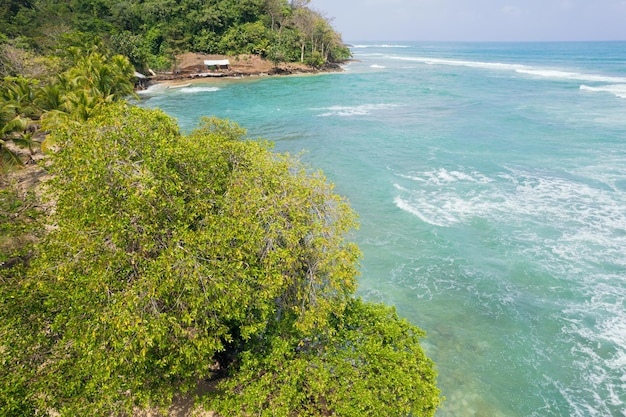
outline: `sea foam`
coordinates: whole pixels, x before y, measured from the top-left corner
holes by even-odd
[[[544,303],[558,303],[560,311],[550,318],[560,322],[560,330],[554,335],[560,347],[567,346],[559,357],[572,363],[566,372],[572,380],[567,385],[563,383],[564,376],[545,375],[546,391],[556,391],[569,405],[568,416],[589,416],[619,415],[626,404],[626,378],[623,373],[626,362],[626,313],[624,301],[626,290],[626,216],[624,209],[626,192],[606,187],[590,178],[579,178],[570,174],[558,175],[517,168],[510,168],[488,175],[458,166],[454,171],[444,168],[396,175],[394,204],[400,209],[415,216],[425,223],[438,228],[472,229],[472,224],[488,224],[490,230],[508,231],[497,238],[498,245],[506,250],[510,259],[533,259],[535,274],[550,277],[553,283],[529,286],[525,279],[519,283],[527,290],[517,293],[512,281],[510,285],[514,299],[528,300],[528,292],[546,291]],[[542,360],[553,361],[543,341],[534,355],[548,355]],[[490,308],[504,307],[512,301],[488,299]],[[580,395],[579,387],[589,387],[594,396]],[[480,292],[473,297],[479,299],[487,296]],[[598,273],[598,265],[602,265],[603,273]]]
[[[617,83],[626,83],[626,77],[620,77],[597,74],[575,72],[556,68],[548,68],[515,63],[477,61],[424,57],[398,56],[388,56],[389,59],[417,62],[432,65],[460,66],[472,68],[494,70],[513,72],[519,74],[540,78],[594,82]]]
[[[620,98],[626,98],[626,84],[612,84],[614,85],[594,86],[596,87],[584,85],[580,85],[580,90],[584,91],[595,92],[603,92],[610,93]]]
[[[338,116],[342,117],[361,116],[369,115],[376,111],[393,109],[399,107],[399,105],[393,104],[386,104],[382,103],[380,104],[366,104],[354,106],[340,106],[340,105],[321,108],[313,108],[314,111],[324,111],[317,116],[321,117]]]
[[[524,65],[493,62],[472,61],[451,59],[446,59],[427,57],[418,57],[396,56],[389,56],[390,59],[405,61],[409,61],[422,63],[432,65],[462,66],[464,67],[477,68],[501,70],[507,70],[512,71],[525,68]]]
[[[217,87],[202,87],[196,86],[194,87],[185,87],[180,89],[180,92],[184,93],[188,93],[194,94],[192,93],[213,92],[218,91],[221,89]]]
[[[394,44],[361,44],[359,45],[354,45],[351,47],[357,49],[374,48],[410,48],[410,46],[408,45]]]
[[[560,79],[565,80],[587,81],[592,82],[624,83],[626,83],[626,78],[602,75],[581,73],[558,70],[551,69],[531,68],[520,68],[515,71],[522,74],[524,74],[544,78]]]

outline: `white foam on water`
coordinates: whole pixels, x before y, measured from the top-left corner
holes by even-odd
[[[419,182],[429,182],[436,185],[447,184],[462,181],[485,184],[494,181],[486,176],[476,171],[473,171],[469,173],[465,173],[457,170],[449,171],[443,167],[438,170],[434,170],[425,172],[423,177],[400,174],[396,175]]]
[[[180,89],[180,92],[185,93],[192,94],[196,93],[209,92],[215,92],[220,90],[220,88],[216,87],[203,87],[195,86],[193,87],[185,87]]]
[[[388,44],[361,44],[359,45],[354,45],[351,47],[357,49],[372,48],[410,48],[410,46],[408,45]]]
[[[614,95],[619,98],[626,98],[626,84],[615,84],[611,85],[598,86],[594,87],[585,85],[581,85],[580,88],[581,91],[598,92],[609,93]]]
[[[441,168],[420,173],[396,174],[400,177],[421,184],[415,187],[396,187],[405,204],[409,204],[433,224],[446,225],[467,222],[476,217],[513,226],[519,225],[522,231],[526,231],[524,224],[528,222],[539,227],[553,243],[551,249],[567,260],[574,261],[582,256],[603,256],[608,261],[623,265],[625,261],[615,256],[622,253],[626,260],[626,213],[624,206],[626,195],[623,191],[599,187],[574,180],[511,169],[500,173],[492,178],[479,172],[460,169],[452,170]],[[574,249],[574,253],[566,253],[562,248]]]
[[[595,288],[594,302],[585,303],[565,312],[570,316],[581,319],[573,321],[562,329],[565,336],[571,338],[571,352],[574,357],[572,365],[576,370],[577,377],[568,388],[560,387],[560,392],[571,403],[576,416],[596,416],[625,415],[626,405],[626,377],[624,371],[626,367],[626,318],[623,306],[617,303],[618,309],[612,304],[596,299],[602,297],[603,290]],[[589,325],[590,317],[597,319],[595,325]],[[580,391],[587,391],[589,395],[581,396]],[[624,295],[622,286],[622,300]]]
[[[437,217],[432,218],[427,216],[408,201],[400,197],[395,197],[394,202],[396,206],[402,210],[407,212],[416,216],[426,223],[428,223],[435,226],[446,227],[456,222],[454,218],[443,219],[441,215]]]
[[[448,170],[443,168],[436,170],[427,171],[419,175],[396,174],[400,177],[426,185],[409,189],[394,183],[395,188],[401,191],[404,203],[401,207],[396,200],[396,205],[404,211],[420,213],[419,217],[430,224],[443,227],[448,227],[458,223],[463,223],[474,217],[481,217],[492,210],[492,202],[482,198],[480,193],[475,192],[477,186],[482,186],[491,183],[492,179],[476,171],[464,172],[460,170]],[[455,191],[455,186],[466,187],[471,186],[470,192],[465,195],[460,194]]]
[[[340,106],[340,105],[321,108],[313,108],[312,111],[324,111],[318,117],[338,116],[342,117],[363,116],[372,114],[373,112],[392,109],[396,108],[401,106],[394,104],[362,104],[364,105],[350,106]]]
[[[386,58],[398,60],[417,62],[430,65],[463,66],[463,67],[483,69],[503,71],[507,71],[538,78],[543,78],[561,80],[568,80],[592,82],[599,82],[621,84],[626,83],[626,77],[620,77],[597,74],[584,73],[552,68],[545,68],[513,63],[490,62],[424,57],[388,56]],[[621,91],[620,87],[615,88]]]
[[[573,72],[559,70],[547,69],[525,68],[519,68],[515,71],[522,74],[545,78],[583,81],[598,82],[621,83],[626,82],[626,78],[592,74],[588,74]]]
[[[510,231],[498,238],[512,259],[528,260],[539,273],[547,275],[553,282],[537,292],[535,303],[554,303],[558,311],[550,318],[563,326],[554,336],[562,341],[559,345],[570,346],[562,352],[550,354],[562,361],[570,361],[566,384],[562,376],[545,375],[550,388],[558,393],[568,405],[566,410],[557,410],[561,415],[590,416],[625,415],[626,406],[626,261],[626,191],[609,187],[603,182],[594,181],[592,168],[587,167],[585,178],[573,174],[559,175],[511,168],[489,175],[460,167],[453,170],[443,168],[397,175],[395,206],[434,227],[452,228],[469,228],[476,219]],[[467,292],[477,291],[472,300],[488,300],[485,305],[492,309],[514,305],[526,292],[516,293],[516,286],[507,287],[506,293],[512,297],[493,300],[481,289],[472,289],[468,283]],[[546,345],[542,342],[534,353],[539,357]],[[469,271],[459,271],[470,277]]]
[[[387,55],[383,53],[379,52],[367,52],[369,53],[363,52],[359,52],[358,55],[360,57],[387,57]]]
[[[568,325],[563,328],[563,332],[573,346],[572,350],[576,355],[577,359],[574,364],[578,368],[581,375],[579,385],[590,384],[598,397],[596,403],[605,404],[606,409],[595,415],[615,415],[616,410],[626,410],[626,331],[626,277],[623,273],[590,275],[588,280],[582,283],[582,291],[586,293],[586,300],[576,304],[571,304],[563,313],[571,318]]]
[[[527,68],[526,66],[518,64],[513,64],[493,62],[469,61],[464,60],[446,59],[426,57],[416,57],[394,56],[389,56],[388,58],[397,60],[417,62],[432,65],[463,66],[463,67],[478,68],[498,70],[504,70],[515,71],[515,70]]]
[[[386,66],[375,64],[374,64],[370,66],[370,68],[377,69],[385,69],[386,67]]]

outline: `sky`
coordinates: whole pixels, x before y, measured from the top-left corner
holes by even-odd
[[[586,41],[613,40],[626,40],[626,0],[311,0],[309,7],[321,12],[328,18],[334,18],[332,26],[342,34],[345,42],[394,40],[399,41]]]

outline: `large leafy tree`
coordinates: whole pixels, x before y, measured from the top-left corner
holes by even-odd
[[[240,411],[251,415],[268,406],[278,415],[312,415],[314,410],[344,414],[367,398],[372,405],[354,409],[373,416],[389,406],[389,415],[404,415],[413,410],[429,416],[440,400],[431,363],[417,344],[421,332],[400,319],[390,310],[351,299],[356,284],[358,249],[344,238],[355,225],[354,214],[320,174],[311,174],[291,156],[272,154],[267,143],[245,141],[245,131],[226,121],[207,119],[197,131],[182,136],[175,122],[160,111],[139,109],[120,103],[106,106],[85,122],[67,119],[52,132],[58,150],[50,168],[55,177],[49,187],[55,198],[54,226],[42,243],[27,275],[2,283],[1,294],[7,301],[0,309],[0,377],[8,386],[0,391],[0,410],[8,415],[43,414],[54,411],[66,415],[115,415],[148,405],[168,405],[175,393],[192,390],[200,379],[210,377],[216,362],[232,372],[236,386],[225,384],[223,400],[212,404],[228,414]],[[270,383],[286,377],[299,381],[300,390],[276,389]],[[276,408],[276,398],[282,398],[293,409]],[[349,389],[340,388],[348,379],[354,385]],[[233,408],[233,397],[243,408]],[[311,401],[321,401],[314,409]]]
[[[353,215],[320,176],[308,176],[294,160],[272,154],[263,143],[241,141],[243,130],[222,121],[209,121],[201,130],[189,136],[181,136],[175,123],[163,113],[118,105],[108,108],[85,123],[69,123],[52,134],[60,150],[53,165],[56,198],[56,229],[47,237],[28,282],[37,282],[47,295],[44,332],[53,329],[53,344],[37,374],[34,392],[47,406],[66,413],[108,413],[153,401],[168,401],[174,392],[188,390],[209,373],[218,353],[238,349],[252,339],[262,339],[273,323],[287,317],[304,330],[323,326],[325,317],[353,291],[357,249],[343,240],[346,230],[353,225]]]

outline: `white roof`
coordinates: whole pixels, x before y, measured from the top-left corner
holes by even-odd
[[[230,65],[228,59],[223,59],[221,60],[204,60],[204,65],[209,66],[225,66]]]

